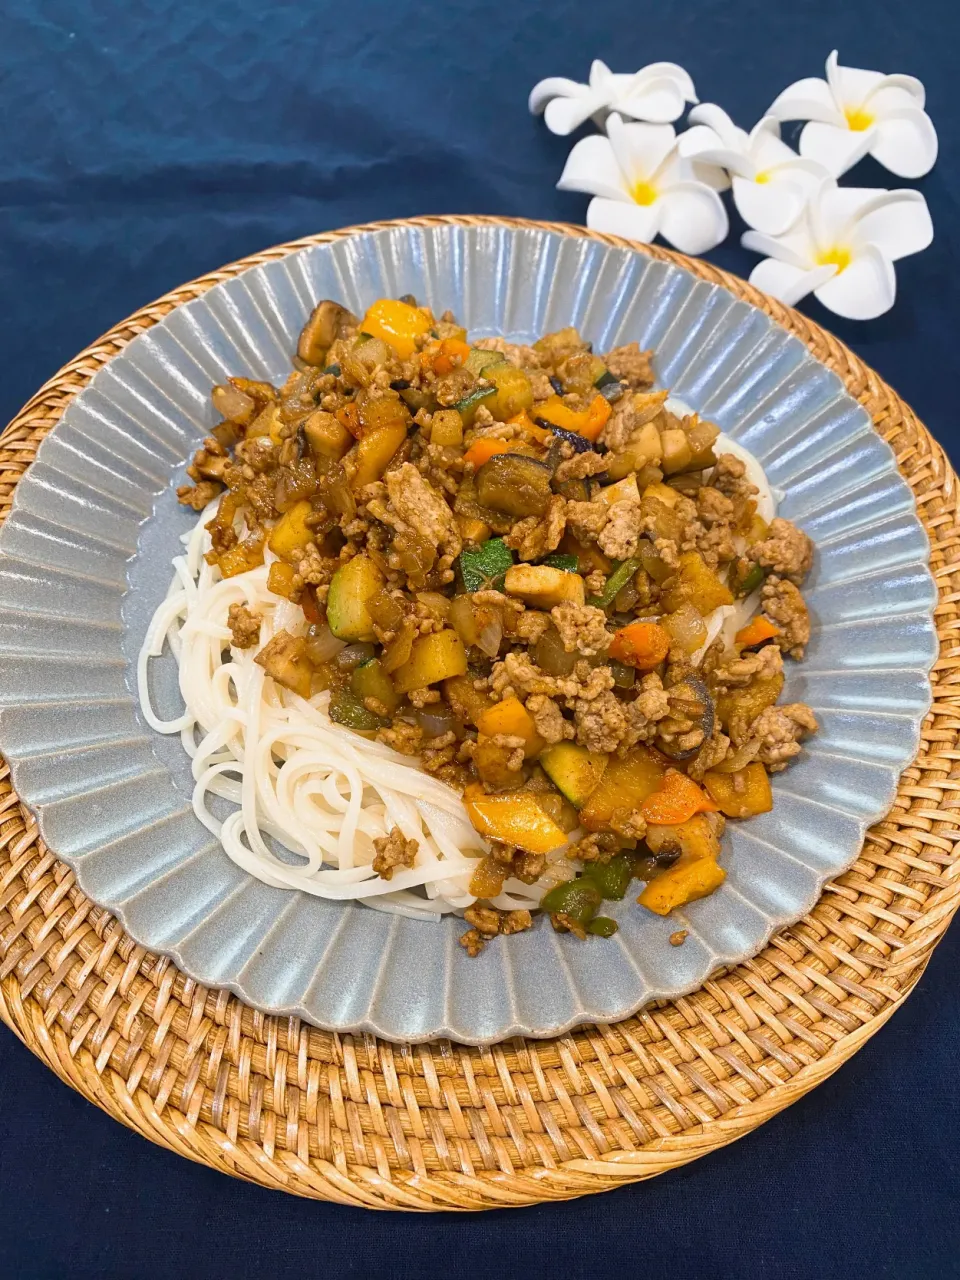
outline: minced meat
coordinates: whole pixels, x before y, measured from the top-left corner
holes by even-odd
[[[373,869],[383,880],[391,880],[395,867],[409,868],[414,866],[419,843],[416,839],[404,837],[399,827],[394,826],[387,836],[373,839],[373,844],[376,852],[372,863]]]

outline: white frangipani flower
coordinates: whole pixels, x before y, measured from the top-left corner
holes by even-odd
[[[829,309],[848,319],[873,319],[891,308],[896,296],[894,261],[927,248],[933,239],[933,227],[923,194],[910,189],[888,190],[837,187],[833,181],[826,181],[808,204],[805,218],[787,233],[777,238],[752,230],[742,236],[742,246],[768,256],[750,274],[750,283],[791,306],[811,292]]]
[[[592,135],[577,142],[569,155],[557,187],[562,190],[587,192],[595,197],[588,206],[586,224],[592,229],[647,243],[659,234],[683,252],[697,255],[715,246],[727,236],[729,222],[722,201],[711,187],[692,178],[677,151],[675,130],[668,124],[624,123],[616,113],[608,118],[608,136]]]
[[[615,111],[626,117],[657,123],[669,123],[679,118],[688,102],[697,102],[692,79],[683,68],[671,62],[652,63],[633,74],[612,73],[602,61],[594,60],[591,66],[588,84],[582,84],[563,77],[551,77],[538,82],[529,95],[529,111],[534,114],[543,113],[548,128],[555,134],[567,136],[591,117],[601,126],[608,112]]]
[[[912,76],[898,74],[890,75],[838,65],[837,51],[833,51],[826,61],[826,79],[804,78],[787,87],[775,100],[767,112],[779,120],[807,120],[798,145],[802,156],[820,162],[836,177],[844,173],[868,153],[892,173],[905,178],[917,178],[931,171],[938,154],[938,138],[930,117],[924,112],[925,92],[922,83]]]
[[[788,230],[801,216],[809,198],[829,175],[820,163],[800,157],[781,140],[779,121],[769,116],[762,118],[749,134],[735,125],[727,113],[715,104],[702,104],[691,109],[688,119],[692,126],[678,138],[679,154],[691,162],[694,175],[720,191],[732,184],[734,204],[749,226],[772,235],[779,235]]]

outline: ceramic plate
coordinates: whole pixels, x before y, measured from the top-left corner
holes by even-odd
[[[927,539],[891,451],[837,377],[762,312],[687,272],[634,251],[533,226],[395,226],[304,249],[247,271],[175,310],[110,361],[69,405],[19,486],[0,540],[0,742],[21,798],[37,813],[46,844],[75,869],[82,890],[116,915],[139,944],[169,954],[185,972],[271,1013],[298,1015],[319,1026],[414,1041],[442,1036],[486,1044],[511,1035],[552,1036],[580,1023],[621,1019],[654,998],[684,995],[716,968],[756,954],[775,929],[804,915],[828,880],[855,861],[867,826],[889,810],[901,771],[913,759],[930,699],[928,672],[937,651]],[[789,667],[784,699],[811,703],[822,727],[799,761],[774,779],[774,811],[728,828],[723,859],[729,875],[719,892],[664,920],[626,900],[613,906],[621,928],[612,941],[581,943],[543,921],[470,960],[456,943],[463,922],[425,923],[267,887],[236,868],[192,814],[190,768],[177,739],[157,736],[139,719],[134,662],[152,612],[166,592],[179,535],[196,518],[174,498],[186,460],[215,421],[208,389],[231,373],[283,382],[299,330],[315,299],[333,296],[360,314],[372,299],[410,292],[440,311],[450,306],[472,333],[523,341],[572,323],[602,351],[632,339],[655,349],[658,380],[760,457],[773,484],[787,492],[780,511],[814,538],[818,555],[805,594],[815,625],[806,662]],[[174,712],[173,661],[161,667],[160,713]],[[667,936],[679,927],[690,931],[685,946],[671,947]]]

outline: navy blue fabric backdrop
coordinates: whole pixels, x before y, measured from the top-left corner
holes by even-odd
[[[217,0],[6,0],[0,13],[0,418],[5,422],[48,375],[123,316],[185,280],[270,244],[349,223],[430,212],[478,212],[582,221],[587,199],[553,190],[569,146],[526,113],[526,93],[545,74],[583,78],[594,55],[624,72],[663,58],[688,67],[703,101],[718,101],[746,127],[792,79],[817,74],[834,45],[845,63],[922,77],[942,144],[938,168],[921,182],[937,226],[934,247],[897,267],[901,297],[891,315],[856,326],[809,308],[897,387],[960,462],[954,356],[958,213],[957,92],[952,73],[955,0],[803,0],[589,0],[452,0],[444,6],[397,0],[293,3]],[[235,1182],[151,1146],[78,1098],[0,1028],[0,1275],[7,1277],[190,1277],[384,1274],[393,1277],[447,1276],[482,1268],[506,1277],[627,1275],[807,1278],[960,1276],[957,1060],[960,1042],[955,974],[960,934],[952,932],[905,1009],[838,1075],[745,1141],[654,1182],[582,1201],[527,1210],[413,1219],[304,1202]],[[732,240],[708,257],[745,276],[754,260]],[[849,180],[879,186],[899,183],[867,161]]]

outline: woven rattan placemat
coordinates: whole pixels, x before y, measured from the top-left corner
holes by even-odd
[[[960,901],[958,730],[960,726],[960,543],[955,476],[941,449],[898,395],[841,343],[808,320],[708,264],[657,248],[644,248],[759,306],[806,343],[816,357],[836,371],[894,449],[931,541],[941,653],[933,672],[934,700],[915,763],[904,773],[892,813],[870,831],[860,857],[848,873],[827,885],[815,909],[795,926],[778,933],[759,956],[708,982],[692,996],[655,1006],[615,1026],[585,1028],[553,1041],[512,1041],[480,1050],[439,1042],[412,1047],[317,1030],[297,1020],[266,1016],[226,993],[204,988],[129,938],[114,918],[79,892],[71,872],[39,839],[31,816],[0,771],[0,1016],[66,1083],[147,1138],[215,1169],[297,1194],[370,1207],[419,1210],[516,1206],[600,1191],[681,1165],[752,1130],[830,1075],[879,1029],[911,991]],[[382,224],[323,234],[243,260],[176,290],[122,323],[60,371],[29,402],[0,439],[0,521],[8,512],[14,488],[71,397],[120,349],[178,305],[249,266]],[[458,217],[413,219],[411,225],[507,223],[505,219]],[[557,225],[557,231],[624,244],[582,229]]]

